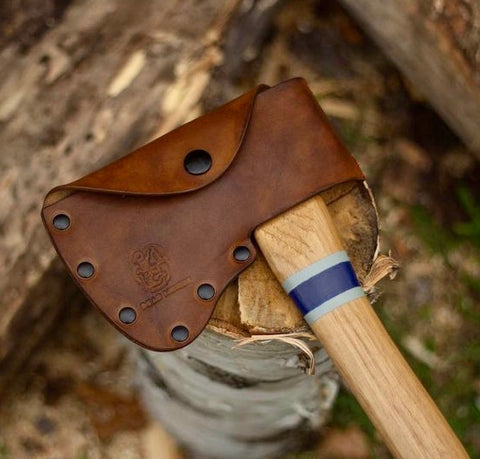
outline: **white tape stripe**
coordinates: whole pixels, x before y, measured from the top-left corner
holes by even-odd
[[[349,261],[349,257],[345,251],[338,251],[310,265],[295,273],[285,280],[282,285],[287,294],[299,285],[316,275],[340,263]]]
[[[343,305],[349,302],[359,298],[365,295],[363,289],[360,287],[355,287],[342,293],[321,304],[304,316],[304,318],[309,325],[313,325],[313,323],[326,314]]]

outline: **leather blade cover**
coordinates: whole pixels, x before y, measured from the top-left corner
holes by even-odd
[[[271,88],[262,85],[225,105],[157,139],[103,168],[72,183],[55,188],[47,195],[42,212],[42,218],[55,247],[71,275],[91,302],[127,337],[145,348],[162,351],[178,349],[193,341],[205,327],[222,292],[231,280],[254,261],[257,252],[251,235],[257,226],[314,195],[335,185],[364,180],[364,176],[353,158],[340,143],[304,80],[297,77]],[[184,163],[186,155],[195,150],[207,151],[212,161],[209,171],[197,175],[187,172]],[[237,262],[232,253],[239,245],[250,249],[250,258]],[[212,299],[199,298],[198,287],[207,283],[214,288]],[[172,337],[172,329],[183,326],[189,331],[183,342]],[[91,268],[90,277],[81,277],[78,266]],[[54,225],[54,218],[67,216],[67,225]],[[127,319],[120,320],[120,312],[128,307]]]

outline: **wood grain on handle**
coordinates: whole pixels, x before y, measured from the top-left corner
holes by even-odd
[[[408,365],[385,330],[365,296],[361,296],[331,310],[324,315],[310,320],[310,326],[327,351],[352,391],[380,433],[393,454],[398,458],[421,459],[449,458],[454,459],[468,458],[468,455],[439,410]],[[285,283],[313,264],[344,250],[324,202],[320,197],[315,197],[260,226],[255,232],[256,239],[270,266],[280,282]]]

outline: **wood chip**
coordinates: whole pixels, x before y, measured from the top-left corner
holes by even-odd
[[[107,94],[112,97],[116,97],[128,87],[140,73],[146,62],[146,55],[144,50],[136,50],[130,57],[125,64],[113,79],[107,91]]]
[[[337,118],[353,121],[355,121],[359,119],[360,112],[357,106],[353,103],[349,101],[342,99],[330,97],[326,98],[322,98],[321,105],[325,113],[330,116]]]
[[[438,356],[433,352],[427,349],[420,339],[412,335],[406,335],[402,340],[402,344],[416,359],[425,364],[429,367],[433,369],[439,369],[445,367],[445,362]]]

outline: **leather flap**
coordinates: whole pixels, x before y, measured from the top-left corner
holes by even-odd
[[[226,104],[152,141],[133,152],[78,180],[52,189],[45,199],[44,207],[50,205],[69,195],[73,191],[87,191],[111,193],[126,195],[160,195],[181,193],[199,189],[211,183],[223,174],[232,162],[241,145],[244,135],[247,130],[255,99],[259,92],[269,87],[265,85],[259,85],[254,89]],[[208,152],[213,159],[211,167],[206,174],[192,175],[186,171],[182,160],[189,152],[195,150],[203,150]]]

